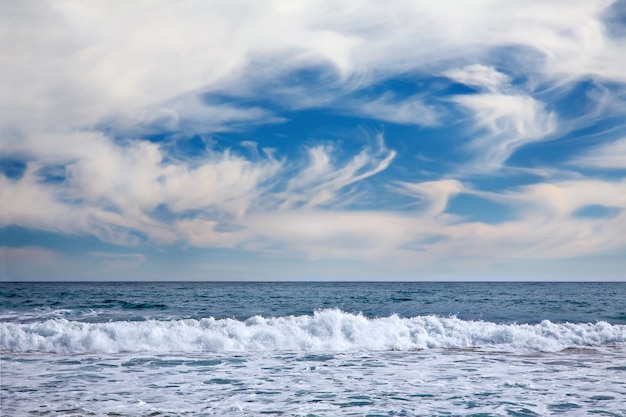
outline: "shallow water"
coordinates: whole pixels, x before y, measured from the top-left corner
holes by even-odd
[[[236,416],[273,414],[297,416],[376,415],[392,416],[439,415],[487,416],[604,415],[624,416],[626,393],[626,350],[589,350],[527,354],[448,350],[412,352],[289,352],[230,354],[140,355],[5,355],[2,359],[3,379],[11,382],[4,388],[3,415],[203,415]]]

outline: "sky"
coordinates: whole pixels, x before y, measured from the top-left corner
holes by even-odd
[[[587,280],[626,280],[626,2],[601,0],[333,1],[75,0],[8,0],[0,4],[0,262],[0,280]]]

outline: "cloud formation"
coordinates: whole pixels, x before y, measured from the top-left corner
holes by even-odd
[[[510,2],[505,5],[492,1],[477,3],[458,2],[452,7],[421,2],[396,1],[388,4],[343,2],[337,3],[301,2],[292,6],[278,0],[260,5],[236,1],[225,5],[201,2],[138,2],[133,5],[96,1],[86,5],[69,0],[49,5],[26,1],[7,4],[3,16],[12,40],[3,44],[3,80],[11,79],[11,94],[3,95],[2,112],[8,120],[33,124],[65,126],[92,125],[107,115],[121,113],[138,117],[148,107],[194,91],[211,91],[246,78],[249,71],[258,80],[273,78],[293,69],[318,65],[334,67],[339,80],[348,80],[347,89],[375,82],[377,78],[410,71],[445,71],[451,60],[458,63],[476,59],[502,46],[519,45],[538,52],[535,77],[566,77],[599,76],[624,82],[624,58],[617,52],[624,47],[624,38],[609,37],[602,22],[612,2],[601,0],[572,5],[569,1],[543,2],[538,1]]]
[[[577,157],[572,160],[571,164],[585,167],[589,167],[599,169],[626,169],[626,138],[622,138],[615,141],[605,143],[593,148],[588,152]]]
[[[493,68],[480,65],[472,65],[465,68],[450,70],[445,75],[458,82],[484,90],[484,92],[476,94],[455,96],[452,100],[471,112],[475,120],[473,127],[478,134],[469,145],[473,152],[478,155],[477,162],[482,170],[494,170],[500,168],[513,153],[518,148],[528,143],[545,139],[556,130],[556,118],[554,113],[546,111],[544,104],[530,96],[518,91],[510,85],[509,77],[497,71]]]
[[[189,1],[85,2],[66,0],[48,4],[32,1],[10,2],[1,6],[0,22],[6,30],[0,39],[0,77],[5,85],[0,96],[0,198],[0,227],[49,233],[67,238],[95,237],[104,245],[83,254],[115,269],[140,269],[151,263],[151,251],[201,249],[231,251],[239,260],[259,256],[274,259],[353,260],[400,264],[406,271],[436,263],[482,262],[483,266],[513,259],[547,260],[624,255],[626,156],[626,37],[618,3],[608,0],[481,2],[372,1],[220,2]],[[3,242],[7,259],[60,258],[34,240],[28,244]],[[490,222],[487,217],[504,213],[502,221]],[[132,255],[118,250],[132,247]]]

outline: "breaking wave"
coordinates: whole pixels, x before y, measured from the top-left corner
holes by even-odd
[[[333,309],[319,311],[312,315],[266,318],[257,316],[244,320],[207,318],[199,320],[188,319],[184,320],[92,323],[53,319],[35,323],[0,323],[0,349],[5,352],[103,353],[142,352],[168,353],[173,352],[245,352],[268,351],[366,351],[482,348],[509,351],[558,351],[570,348],[596,347],[626,344],[626,325],[612,325],[606,322],[588,323],[553,323],[547,320],[537,324],[501,324],[479,321],[466,321],[453,317],[421,316],[410,318],[402,318],[395,315],[381,318],[368,318],[359,314],[352,314]]]

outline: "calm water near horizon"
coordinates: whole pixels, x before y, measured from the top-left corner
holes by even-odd
[[[626,416],[626,282],[611,283],[313,282],[123,282],[117,283],[0,283],[1,416],[65,415],[126,416],[252,416],[272,414],[290,416],[508,416],[581,415]]]

